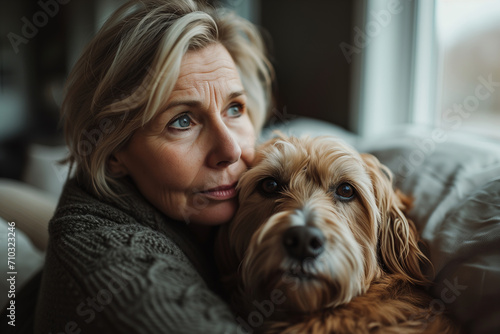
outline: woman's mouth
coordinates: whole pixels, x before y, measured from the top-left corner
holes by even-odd
[[[206,190],[205,191],[201,191],[200,193],[209,198],[215,200],[225,200],[233,198],[236,196],[236,181],[235,183],[228,185],[224,185]]]

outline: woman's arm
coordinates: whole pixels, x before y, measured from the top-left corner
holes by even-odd
[[[61,332],[81,332],[124,333],[236,333],[236,322],[227,305],[211,290],[178,246],[163,235],[144,226],[128,225],[111,228],[105,226],[98,229],[90,229],[85,232],[68,235],[50,244],[39,300],[35,325],[36,333]]]

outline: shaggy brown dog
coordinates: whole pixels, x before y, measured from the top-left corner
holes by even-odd
[[[392,188],[392,174],[373,156],[359,153],[336,139],[328,137],[296,139],[282,136],[265,143],[258,151],[254,166],[243,175],[238,185],[240,207],[233,221],[220,229],[217,242],[216,257],[224,281],[229,288],[232,304],[240,315],[241,332],[292,333],[458,333],[457,327],[443,314],[433,309],[432,299],[422,288],[429,283],[421,270],[421,265],[428,265],[429,261],[419,248],[415,226],[404,214],[410,203],[407,197]]]

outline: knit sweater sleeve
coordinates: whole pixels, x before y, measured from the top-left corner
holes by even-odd
[[[51,221],[50,232],[51,236],[37,309],[35,328],[36,333],[57,333],[62,332],[85,333],[236,333],[237,325],[228,307],[207,285],[180,247],[164,234],[148,227],[136,224],[126,217],[119,218],[120,224],[94,214],[77,214],[73,213]],[[72,224],[71,234],[67,230],[68,224]]]

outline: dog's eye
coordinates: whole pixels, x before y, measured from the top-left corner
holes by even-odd
[[[279,183],[273,178],[269,177],[264,179],[260,182],[260,189],[263,193],[267,195],[271,195],[277,193],[280,189],[281,188]]]
[[[349,200],[353,199],[355,195],[355,191],[353,187],[348,183],[342,183],[336,188],[335,193],[341,200]]]

